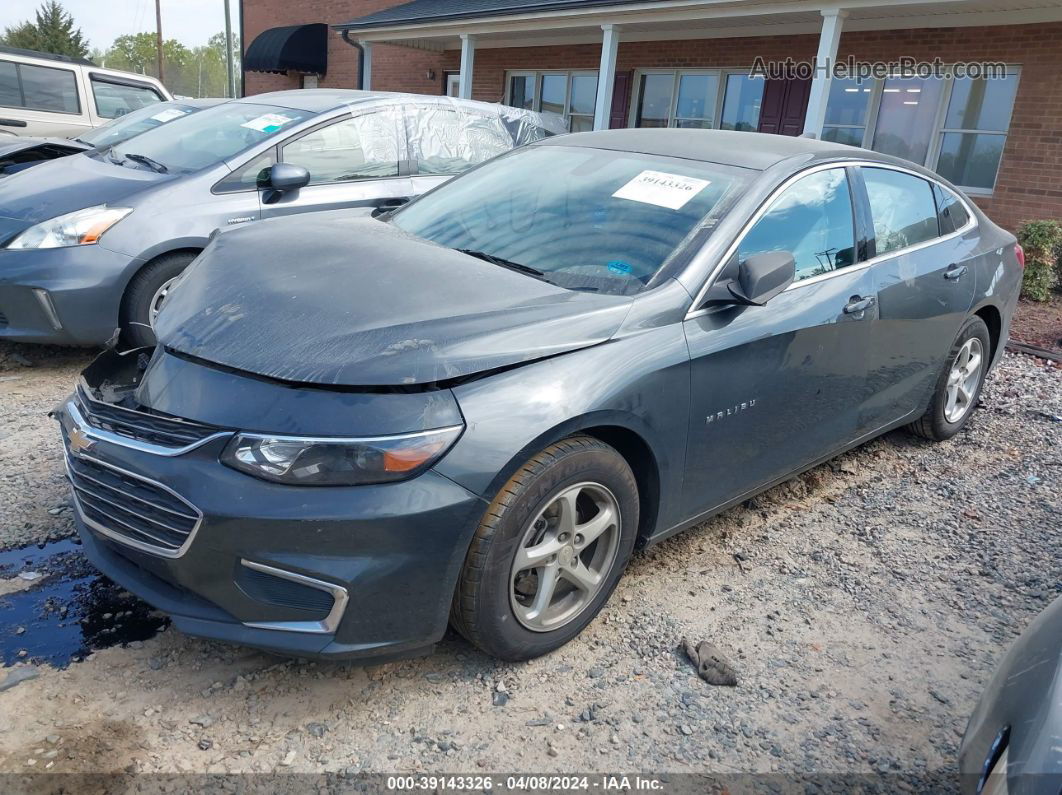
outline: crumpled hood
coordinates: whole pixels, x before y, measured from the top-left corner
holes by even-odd
[[[49,138],[22,136],[5,136],[0,138],[0,159],[32,149],[39,147],[50,147],[63,148],[79,152],[93,148],[89,145],[71,139],[61,138]]]
[[[138,193],[174,179],[175,176],[119,166],[86,154],[76,154],[42,163],[34,167],[0,179],[0,218],[7,219],[5,229],[16,224],[26,228],[38,222],[91,206],[104,204],[116,205]]]
[[[411,236],[389,224],[337,211],[274,220],[220,234],[187,272],[169,298],[155,325],[159,340],[167,348],[225,366],[281,380],[343,386],[393,386],[431,383],[526,362],[603,342],[613,335],[629,309],[631,298],[570,291]]]

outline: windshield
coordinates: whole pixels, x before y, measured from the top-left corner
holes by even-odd
[[[100,148],[122,142],[142,133],[200,110],[200,108],[178,102],[158,103],[129,112],[99,127],[80,134],[76,140]]]
[[[238,102],[220,104],[195,113],[177,125],[164,124],[117,145],[107,152],[107,157],[132,168],[141,168],[146,161],[161,166],[171,173],[187,173],[211,166],[238,154],[314,115],[310,112],[274,106]]]
[[[628,295],[642,290],[693,229],[720,213],[747,178],[740,169],[685,159],[566,146],[536,146],[514,152],[441,186],[397,213],[392,223],[413,235],[520,270],[540,272],[539,278],[566,288]]]

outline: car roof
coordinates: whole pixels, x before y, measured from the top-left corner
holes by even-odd
[[[784,160],[802,155],[817,160],[854,157],[887,163],[900,162],[893,158],[855,147],[809,138],[739,131],[692,129],[631,128],[578,133],[541,141],[535,146],[577,146],[682,158],[730,165],[762,171]]]
[[[462,99],[441,95],[423,95],[399,92],[367,91],[348,89],[296,89],[258,94],[234,101],[251,104],[265,104],[318,113],[322,113],[356,104],[364,104],[379,101],[407,101],[422,104],[451,104],[466,105],[470,108],[497,108],[502,107],[515,111],[519,110],[494,103]]]
[[[436,98],[432,96],[421,96],[391,92],[357,90],[353,89],[295,89],[253,95],[236,101],[251,104],[266,104],[319,113],[341,108],[349,105],[402,96],[430,101]]]

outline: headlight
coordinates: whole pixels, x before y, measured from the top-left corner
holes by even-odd
[[[99,205],[52,218],[28,228],[7,244],[8,249],[37,249],[65,247],[97,243],[100,237],[115,224],[131,212],[131,208],[116,208]]]
[[[402,435],[359,439],[329,438],[310,438],[240,433],[228,444],[220,458],[224,464],[257,477],[280,483],[295,485],[354,485],[391,482],[414,477],[432,465],[453,445],[463,429],[458,426]]]

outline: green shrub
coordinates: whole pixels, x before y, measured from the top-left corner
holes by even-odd
[[[1023,278],[1022,295],[1029,300],[1044,302],[1050,300],[1052,291],[1062,280],[1062,224],[1053,220],[1034,220],[1023,223],[1018,230],[1017,236],[1025,254],[1025,269]]]

